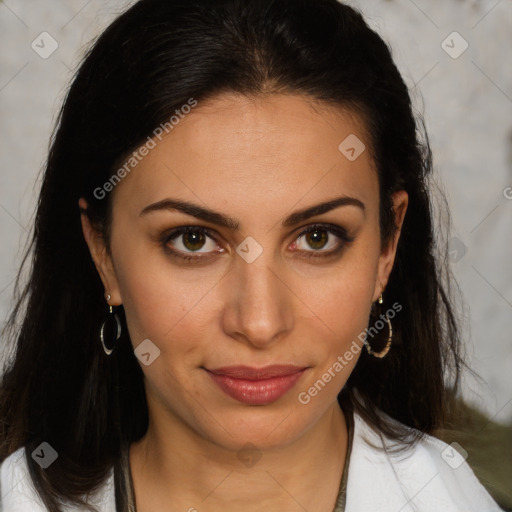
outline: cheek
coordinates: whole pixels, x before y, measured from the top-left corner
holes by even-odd
[[[376,280],[378,265],[378,250],[376,245],[371,239],[367,241],[360,239],[354,248],[349,249],[337,264],[315,275],[302,275],[302,295],[305,303],[310,305],[312,309],[340,341],[357,334],[367,326],[368,318]]]
[[[321,414],[327,404],[332,402],[346,383],[360,356],[363,348],[364,331],[367,328],[374,288],[376,269],[376,261],[374,257],[364,257],[364,250],[356,251],[340,265],[330,271],[328,278],[322,280],[321,285],[309,288],[307,302],[314,305],[313,310],[318,315],[323,335],[318,335],[312,327],[313,321],[306,326],[314,340],[315,351],[313,361],[315,365],[313,371],[298,391],[297,399],[300,403],[314,409],[316,415]]]
[[[179,307],[178,299],[179,295],[174,297],[175,287],[169,285],[169,277],[163,272],[164,268],[162,264],[158,264],[153,250],[149,252],[146,244],[135,236],[123,236],[127,234],[120,226],[116,226],[115,235],[112,240],[112,250],[116,274],[131,339],[134,347],[144,339],[158,339],[161,335],[157,328],[159,325],[161,330],[165,329],[163,311],[167,312],[168,323],[173,321],[173,315],[177,315]],[[174,307],[168,307],[172,303]]]
[[[128,242],[117,245],[118,252],[114,255],[117,276],[129,333],[134,347],[145,339],[149,339],[158,346],[161,351],[180,350],[180,339],[184,348],[193,346],[192,337],[198,338],[202,331],[203,324],[210,322],[208,305],[211,298],[210,294],[219,278],[217,273],[203,269],[196,271],[186,270],[171,264],[164,252],[154,248],[150,251],[141,249],[141,242],[132,245]]]
[[[147,265],[143,274],[135,268],[131,273],[126,267],[126,273],[120,270],[120,288],[129,331],[134,346],[143,339],[149,338],[160,347],[184,321],[196,302],[200,299],[199,290],[188,291],[186,286],[181,286],[176,280],[166,279],[165,274],[152,272]]]

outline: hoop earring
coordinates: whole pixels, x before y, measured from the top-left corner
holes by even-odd
[[[113,351],[115,347],[117,341],[120,337],[121,333],[121,323],[118,315],[113,312],[113,307],[109,305],[109,314],[105,320],[102,324],[100,330],[100,338],[103,349],[106,355],[110,355]],[[109,339],[106,339],[105,332],[107,330],[113,334],[113,336],[108,336]],[[110,329],[114,326],[114,330]],[[110,294],[108,297],[110,298]]]
[[[389,332],[387,341],[384,347],[380,352],[376,352],[372,349],[366,335],[365,338],[364,343],[369,354],[377,358],[384,358],[388,353],[391,347],[392,337],[393,333],[391,321],[390,320],[386,313],[384,313],[385,319],[387,323]],[[382,294],[381,294],[378,300],[378,303],[381,304],[383,303]]]

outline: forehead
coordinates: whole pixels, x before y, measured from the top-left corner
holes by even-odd
[[[370,143],[363,119],[349,110],[330,106],[302,96],[276,94],[253,97],[225,94],[200,103],[188,114],[184,115],[168,134],[164,135],[149,152],[118,186],[116,202],[128,207],[141,209],[150,202],[160,200],[168,196],[194,199],[213,206],[237,205],[253,212],[250,207],[278,205],[290,208],[301,200],[305,206],[318,199],[324,200],[342,194],[357,196],[366,203],[373,201],[378,193],[378,183],[369,149]]]

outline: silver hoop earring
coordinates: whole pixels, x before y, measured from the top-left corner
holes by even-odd
[[[106,355],[110,355],[113,351],[115,347],[117,341],[120,337],[121,333],[121,323],[118,315],[113,311],[113,307],[109,305],[109,314],[105,320],[102,324],[100,330],[100,338],[103,349]]]
[[[381,358],[385,357],[388,353],[391,347],[392,338],[393,334],[392,325],[390,320],[386,313],[384,314],[388,327],[388,338],[385,345],[383,349],[377,352],[373,350],[366,336],[365,337],[364,343],[369,354],[377,358]],[[382,294],[381,294],[378,300],[378,303],[381,304],[383,303]]]

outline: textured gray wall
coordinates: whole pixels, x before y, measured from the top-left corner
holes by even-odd
[[[499,421],[512,421],[512,123],[512,2],[508,0],[363,0],[348,2],[362,10],[370,24],[390,43],[396,61],[413,93],[417,110],[424,113],[434,153],[437,176],[450,201],[454,229],[450,246],[454,270],[467,304],[465,336],[471,365],[485,379],[485,385],[469,379],[465,383],[465,395]],[[115,0],[3,0],[0,4],[0,316],[2,323],[11,305],[13,282],[32,217],[37,195],[38,176],[46,155],[49,136],[67,84],[88,41],[110,22],[131,1]]]

